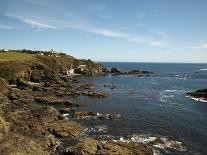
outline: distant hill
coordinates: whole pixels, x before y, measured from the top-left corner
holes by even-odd
[[[38,82],[52,80],[57,80],[55,79],[59,77],[59,75],[66,75],[72,72],[81,74],[86,75],[92,75],[102,73],[105,69],[106,68],[102,65],[94,62],[89,59],[90,60],[80,60],[73,57],[64,53],[53,52],[49,51],[42,51],[20,50],[11,50],[5,51],[1,50],[0,53],[0,77],[1,77],[11,82],[16,80],[17,78],[21,78],[22,80],[29,81]]]

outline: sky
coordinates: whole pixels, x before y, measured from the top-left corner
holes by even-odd
[[[0,49],[20,49],[43,50],[49,50],[53,48],[58,51],[63,51],[77,58],[82,58],[91,59],[95,61],[136,62],[158,62],[207,63],[207,0],[0,0]]]

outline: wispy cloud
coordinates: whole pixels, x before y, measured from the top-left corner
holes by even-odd
[[[6,30],[10,30],[14,28],[13,27],[5,25],[4,25],[0,23],[0,29]]]
[[[60,28],[54,25],[50,24],[40,21],[31,19],[21,16],[11,13],[6,13],[5,15],[9,17],[16,18],[29,25],[33,28],[41,28],[56,29],[60,29]]]
[[[155,40],[157,41],[153,41],[149,43],[149,45],[157,47],[166,47],[167,45],[167,43],[165,41],[161,40]]]
[[[207,43],[203,43],[205,44],[202,44],[193,48],[197,49],[207,49]]]

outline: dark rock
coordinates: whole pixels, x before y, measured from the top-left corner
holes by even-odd
[[[122,74],[122,71],[119,69],[115,67],[111,68],[111,73],[120,74]]]
[[[30,85],[26,82],[18,78],[16,81],[16,87],[19,89],[26,90],[30,88]]]
[[[32,91],[42,91],[43,90],[41,86],[33,86],[32,89]]]
[[[109,95],[107,93],[101,92],[88,91],[84,91],[82,94],[82,95],[87,96],[96,97],[101,98],[106,97]]]
[[[63,108],[65,109],[61,109],[60,112],[64,114],[67,113],[74,112],[74,109],[72,108]]]
[[[116,89],[118,87],[112,84],[104,84],[103,87],[112,89]]]
[[[190,92],[186,94],[194,98],[197,98],[199,102],[199,99],[202,99],[207,101],[207,89],[200,89],[202,90],[198,90],[194,92]]]

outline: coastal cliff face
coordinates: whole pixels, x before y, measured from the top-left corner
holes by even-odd
[[[65,75],[69,74],[69,71],[74,70],[74,74],[75,73],[86,75],[91,75],[103,73],[103,72],[105,68],[103,65],[96,63],[90,60],[81,60],[75,59],[75,58],[65,54],[61,53],[43,52],[13,51],[10,51],[6,52],[0,52],[0,57],[4,58],[0,61],[0,77],[1,77],[7,80],[11,83],[17,79],[18,78],[23,79],[21,80],[36,82],[46,81],[53,80],[51,81],[57,80],[58,76],[56,75]],[[18,57],[21,53],[21,58],[17,59],[15,59],[15,55]]]

